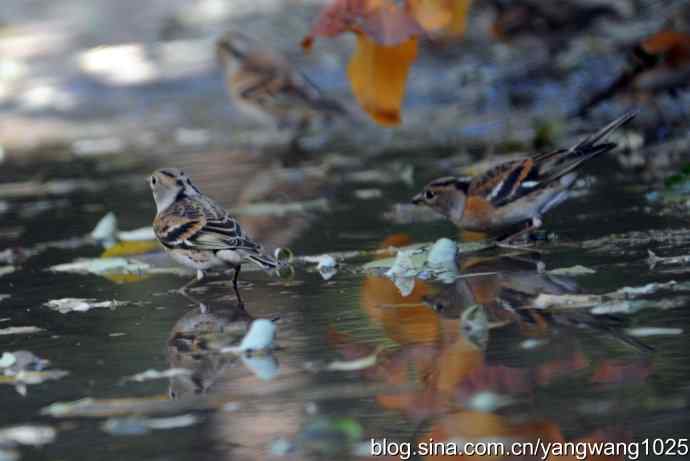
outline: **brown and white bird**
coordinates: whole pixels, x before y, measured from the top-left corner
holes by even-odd
[[[509,237],[510,239],[541,226],[543,215],[567,199],[578,175],[576,170],[583,162],[616,148],[616,144],[604,141],[609,133],[632,119],[637,113],[628,113],[615,120],[599,131],[570,148],[537,154],[525,159],[509,161],[498,165],[475,177],[445,177],[431,181],[421,192],[413,197],[412,202],[418,205],[426,205],[443,215],[459,227],[470,231],[494,234],[510,231],[521,225],[528,224],[525,229]]]
[[[236,31],[229,31],[216,42],[217,52],[225,71],[226,88],[234,104],[245,114],[262,123],[275,125],[279,128],[290,128],[301,132],[316,120],[329,120],[335,116],[342,116],[348,114],[343,106],[335,100],[324,97],[320,90],[306,76],[295,70],[287,58],[261,46],[254,40]]]
[[[241,267],[244,262],[251,262],[266,270],[278,268],[278,262],[273,258],[263,253],[261,246],[244,233],[238,221],[216,202],[202,193],[181,170],[174,168],[164,168],[155,171],[149,178],[149,182],[157,208],[157,212],[153,224],[155,235],[168,253],[176,262],[196,270],[197,277],[181,289],[183,291],[194,283],[203,279],[205,272],[213,268],[230,267],[234,269],[233,286],[240,306],[242,302],[237,283]]]

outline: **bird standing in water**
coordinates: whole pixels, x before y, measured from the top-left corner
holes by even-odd
[[[164,168],[156,171],[149,177],[149,182],[157,208],[157,212],[153,224],[155,235],[171,257],[179,263],[197,270],[197,277],[180,289],[184,292],[191,285],[203,279],[206,270],[218,267],[230,267],[234,269],[233,285],[239,304],[243,304],[238,288],[238,280],[242,263],[251,262],[266,270],[276,269],[279,263],[273,258],[263,253],[262,247],[243,232],[238,221],[216,202],[202,193],[181,170],[174,168]]]
[[[494,234],[504,232],[527,223],[526,228],[508,237],[508,241],[540,227],[544,214],[567,199],[578,175],[576,170],[583,162],[616,148],[616,144],[604,141],[607,135],[633,118],[637,113],[628,113],[618,118],[602,129],[570,148],[534,155],[528,158],[502,163],[475,177],[445,177],[431,181],[424,189],[411,200],[414,204],[428,206],[446,217],[459,227],[470,231]]]

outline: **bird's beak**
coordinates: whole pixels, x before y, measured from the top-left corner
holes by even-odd
[[[424,197],[423,193],[418,193],[411,199],[411,203],[415,205],[419,205],[423,203],[424,201]]]

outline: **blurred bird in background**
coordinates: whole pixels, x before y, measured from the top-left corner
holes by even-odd
[[[259,45],[256,41],[237,31],[228,31],[216,43],[218,57],[224,69],[226,87],[233,104],[244,114],[263,124],[272,125],[280,129],[291,129],[299,138],[313,123],[330,121],[336,117],[346,116],[348,111],[338,102],[324,96],[315,84],[294,68],[286,57]]]

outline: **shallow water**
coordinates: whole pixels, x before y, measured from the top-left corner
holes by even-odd
[[[22,459],[73,459],[76,453],[88,453],[88,459],[273,459],[318,459],[365,458],[369,438],[409,442],[433,440],[569,440],[637,441],[678,436],[688,427],[688,342],[685,334],[631,338],[625,329],[647,327],[688,328],[687,288],[647,295],[647,308],[612,319],[590,315],[587,308],[554,313],[510,309],[531,304],[538,294],[605,293],[655,282],[687,282],[690,278],[682,265],[651,268],[646,261],[648,248],[664,256],[690,253],[690,241],[683,218],[660,215],[646,206],[638,177],[629,174],[623,182],[611,157],[589,170],[597,179],[589,193],[567,203],[546,218],[547,229],[560,237],[556,241],[538,244],[542,255],[488,252],[459,259],[460,274],[488,273],[447,284],[419,279],[412,294],[404,298],[389,279],[356,270],[369,256],[346,261],[332,279],[325,280],[310,266],[297,265],[293,279],[272,279],[258,272],[243,272],[242,289],[247,313],[237,308],[228,276],[215,278],[191,293],[198,303],[171,291],[188,278],[161,274],[121,284],[100,276],[52,273],[47,267],[103,252],[97,244],[48,249],[18,264],[15,272],[0,278],[0,292],[11,295],[0,302],[0,328],[31,325],[44,330],[37,333],[0,336],[0,351],[28,350],[70,374],[60,379],[28,386],[24,397],[11,385],[0,386],[1,425],[46,424],[57,429],[57,440],[40,448],[20,448]],[[88,234],[106,211],[115,211],[124,230],[148,225],[155,211],[145,180],[147,172],[162,164],[182,166],[201,188],[230,207],[249,201],[290,201],[327,197],[330,209],[276,216],[242,216],[247,231],[269,244],[288,247],[297,255],[377,248],[392,242],[429,242],[441,237],[459,238],[454,228],[440,220],[418,224],[393,224],[382,216],[395,204],[408,198],[429,178],[439,173],[429,157],[415,172],[414,185],[351,182],[352,172],[338,167],[324,174],[302,169],[289,172],[262,158],[239,152],[220,152],[148,161],[105,174],[107,161],[77,163],[44,170],[53,178],[98,179],[105,189],[50,197],[54,206],[20,218],[19,212],[38,198],[8,199],[0,246],[30,248],[39,243]],[[181,428],[152,429],[146,434],[112,434],[103,429],[110,410],[97,417],[39,415],[51,403],[87,399],[148,398],[165,402],[152,410],[147,402],[135,404],[124,416],[150,413],[152,418],[194,414],[195,424]],[[210,352],[214,341],[237,342],[250,323],[249,317],[277,319],[277,350],[247,365],[238,357]],[[123,301],[121,306],[61,314],[43,305],[60,297]],[[192,370],[188,375],[142,382],[123,382],[123,378],[151,369],[179,368]],[[368,357],[381,347],[375,365],[360,370],[326,371],[324,363]],[[582,265],[597,272],[584,275],[550,275],[536,270],[539,259],[547,270]],[[474,327],[463,312],[482,303],[491,328]],[[32,178],[34,174],[19,167],[2,172],[3,182]],[[611,237],[607,246],[599,238],[638,231],[644,236],[633,243]],[[381,189],[381,198],[357,200],[355,189]],[[271,190],[246,191],[263,175],[271,177]],[[350,441],[342,427],[361,428],[362,433]],[[132,432],[142,425],[131,420],[116,427]],[[375,170],[386,162],[376,160],[356,168]],[[20,226],[19,236],[7,237],[7,229]]]

